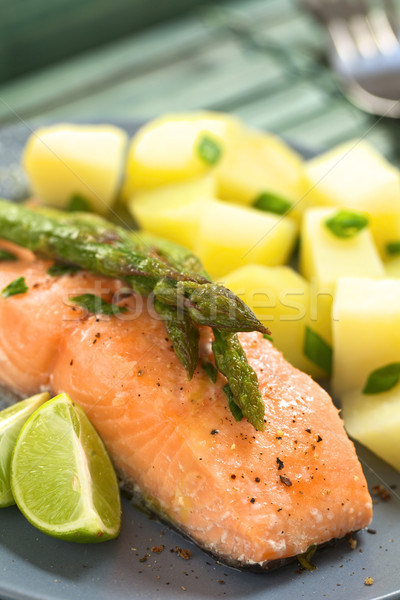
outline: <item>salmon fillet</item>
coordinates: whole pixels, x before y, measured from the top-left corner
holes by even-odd
[[[27,293],[0,299],[0,381],[25,396],[47,388],[53,393],[66,392],[84,408],[105,443],[123,484],[138,494],[162,517],[184,532],[204,548],[228,563],[243,566],[265,568],[306,551],[311,544],[321,544],[368,526],[372,515],[372,504],[365,479],[353,445],[345,433],[342,421],[328,394],[309,377],[288,364],[274,347],[258,333],[241,333],[240,338],[250,363],[257,373],[265,407],[266,432],[257,432],[247,421],[235,422],[228,408],[221,374],[214,385],[200,366],[190,382],[175,355],[163,325],[154,313],[148,299],[133,295],[121,302],[129,309],[127,313],[112,317],[89,315],[69,304],[68,297],[90,291],[108,300],[121,288],[120,282],[83,272],[54,278],[45,273],[50,263],[35,259],[29,252],[13,247],[21,258],[16,262],[2,262],[0,269],[0,290],[17,277],[24,276],[29,289]],[[201,355],[211,361],[211,332],[202,328]]]

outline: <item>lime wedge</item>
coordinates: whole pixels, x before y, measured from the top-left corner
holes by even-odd
[[[119,489],[114,469],[102,441],[81,407],[75,403],[65,394],[61,394],[41,406],[28,420],[23,427],[16,443],[11,462],[11,487],[16,502],[20,510],[31,523],[46,534],[62,539],[78,542],[100,542],[116,537],[119,533],[121,521],[121,509]]]
[[[48,392],[39,394],[18,402],[0,412],[0,507],[4,507],[9,506],[15,503],[11,490],[10,481],[10,466],[12,453],[19,433],[23,425],[33,412],[42,404],[50,398]]]

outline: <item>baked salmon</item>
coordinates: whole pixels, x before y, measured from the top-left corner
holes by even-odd
[[[28,292],[0,299],[0,381],[25,396],[47,388],[54,394],[65,392],[84,408],[105,443],[123,485],[139,496],[159,515],[223,561],[238,566],[266,569],[306,551],[310,545],[323,543],[368,526],[372,515],[372,504],[365,479],[353,445],[345,433],[342,421],[328,394],[308,376],[288,364],[277,350],[260,333],[241,333],[240,338],[250,363],[257,373],[265,407],[265,432],[256,431],[247,421],[236,422],[231,415],[223,389],[224,379],[220,374],[215,385],[199,365],[191,382],[176,357],[162,323],[156,316],[147,299],[134,294],[119,301],[128,309],[124,314],[110,317],[86,313],[69,302],[70,296],[90,292],[109,300],[122,286],[119,282],[82,271],[58,277],[50,277],[46,271],[51,262],[38,260],[29,252],[7,244],[19,257],[18,261],[0,263],[0,290],[19,277],[25,277]],[[202,328],[201,353],[203,358],[212,361],[210,329]]]

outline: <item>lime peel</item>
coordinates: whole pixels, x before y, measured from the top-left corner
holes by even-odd
[[[14,449],[11,465],[11,485],[15,500],[22,513],[32,524],[46,534],[62,539],[78,542],[98,542],[114,538],[119,534],[121,523],[121,507],[118,483],[112,464],[102,441],[81,407],[64,394],[60,394],[40,407],[27,421],[21,431]]]
[[[22,400],[0,411],[0,507],[5,507],[16,504],[11,490],[10,479],[10,466],[13,449],[19,433],[24,424],[33,412],[49,399],[49,394],[44,392]]]

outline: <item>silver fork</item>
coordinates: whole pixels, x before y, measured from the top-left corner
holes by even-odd
[[[330,61],[337,74],[344,92],[351,101],[362,109],[375,114],[396,118],[400,118],[400,44],[395,6],[391,0],[382,0],[373,3],[366,0],[305,0],[305,4],[326,26],[331,37]]]

